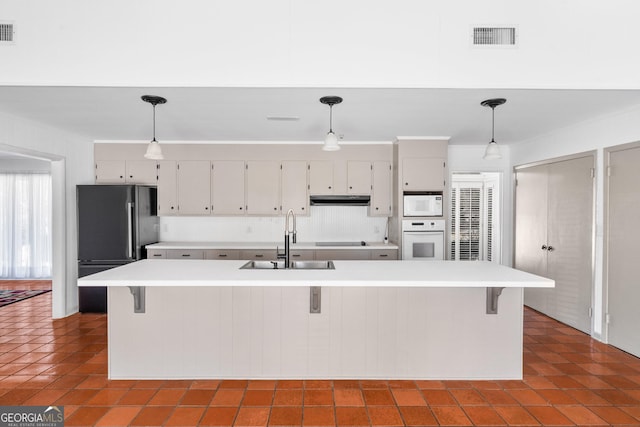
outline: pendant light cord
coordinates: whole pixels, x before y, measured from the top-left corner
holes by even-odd
[[[153,138],[152,142],[157,142],[156,139],[156,125],[155,114],[156,104],[153,104]]]
[[[330,131],[328,132],[333,133],[332,128],[332,109],[333,105],[331,103],[330,108]]]
[[[495,106],[492,106],[492,138],[491,142],[494,143],[495,143],[494,136],[495,120]]]

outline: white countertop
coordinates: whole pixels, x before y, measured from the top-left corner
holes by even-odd
[[[77,279],[79,286],[230,286],[310,286],[355,287],[387,287],[391,286],[414,287],[534,287],[543,288],[555,286],[555,281],[493,263],[482,261],[334,261],[335,270],[252,270],[240,269],[247,261],[224,260],[162,260],[146,259]]]
[[[276,242],[162,242],[146,245],[146,249],[156,249],[160,250],[171,249],[201,249],[205,250],[210,249],[274,249],[284,247],[284,241],[278,241]],[[366,242],[366,246],[317,246],[315,242],[300,242],[290,245],[291,249],[296,250],[304,250],[345,249],[353,250],[382,249],[398,249],[397,244],[385,244],[381,242]]]

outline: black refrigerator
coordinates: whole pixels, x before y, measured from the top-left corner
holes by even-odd
[[[158,242],[157,189],[151,186],[131,185],[77,185],[78,253],[78,276],[82,277],[146,258],[145,245]],[[103,312],[107,310],[107,293],[105,287],[79,287],[79,312]]]

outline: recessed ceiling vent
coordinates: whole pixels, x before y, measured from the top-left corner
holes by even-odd
[[[14,27],[13,23],[4,21],[0,21],[0,43],[4,44],[7,43],[14,43]]]
[[[515,46],[516,42],[516,27],[473,27],[473,46]]]

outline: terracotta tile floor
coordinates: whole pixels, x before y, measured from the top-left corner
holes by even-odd
[[[554,425],[617,425],[640,426],[640,360],[614,348],[597,342],[585,335],[529,309],[525,309],[524,381],[215,381],[110,381],[106,379],[106,315],[79,314],[58,320],[50,320],[51,294],[46,294],[0,308],[0,405],[65,405],[66,426],[267,426],[338,426],[516,425],[523,426]]]

